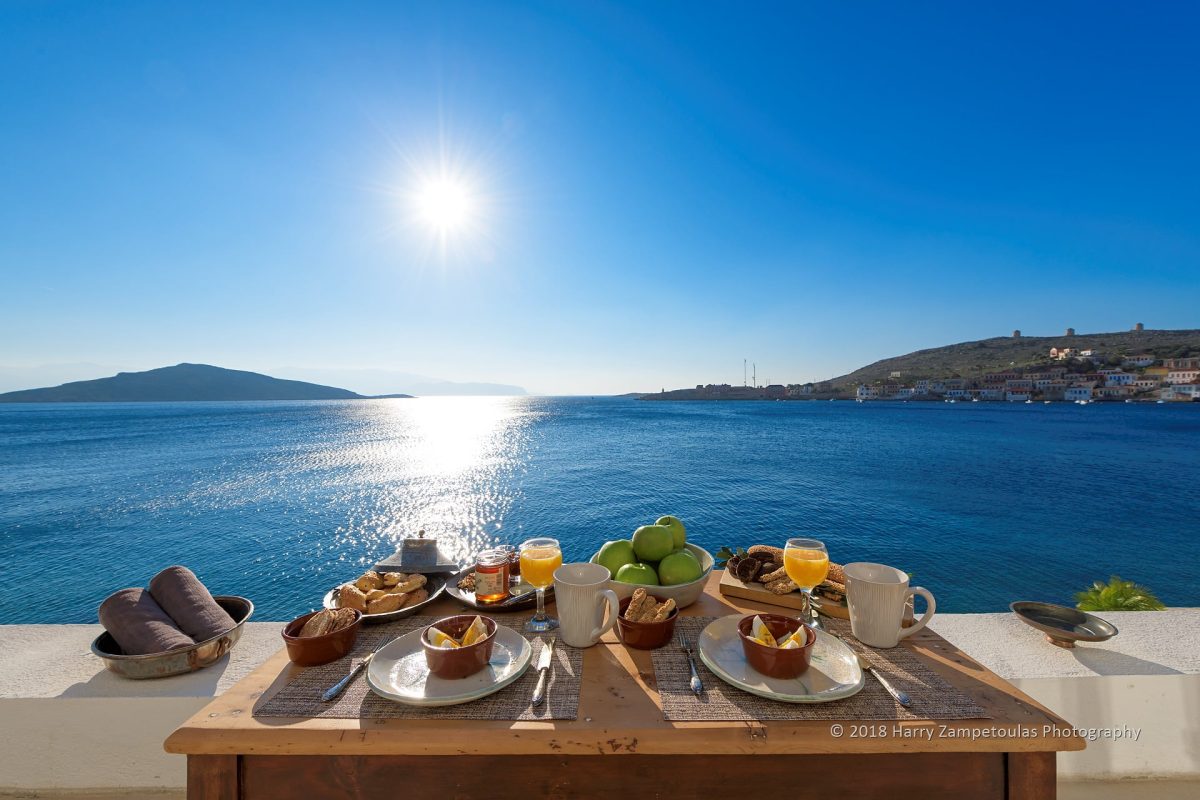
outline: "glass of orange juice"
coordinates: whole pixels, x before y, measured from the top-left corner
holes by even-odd
[[[805,598],[804,621],[815,628],[822,628],[820,622],[812,607],[812,589],[825,580],[829,569],[829,557],[824,543],[818,540],[806,538],[792,538],[787,541],[784,551],[784,567],[788,576],[802,591]]]
[[[535,616],[525,624],[526,632],[538,633],[556,629],[559,625],[557,620],[546,615],[544,608],[545,589],[554,584],[554,571],[562,564],[562,555],[559,542],[551,538],[533,538],[522,543],[519,552],[521,578],[536,588],[537,610]]]

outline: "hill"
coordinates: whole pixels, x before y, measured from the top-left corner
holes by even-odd
[[[902,380],[957,377],[970,378],[1015,367],[1025,367],[1047,363],[1050,348],[1072,348],[1076,350],[1097,350],[1109,356],[1132,355],[1148,353],[1159,359],[1200,355],[1200,330],[1151,330],[1039,337],[1031,336],[999,337],[932,348],[878,361],[830,381],[836,387],[849,387],[882,381],[897,373]]]
[[[368,399],[349,390],[299,381],[279,379],[253,372],[227,369],[208,365],[185,363],[141,372],[122,372],[113,377],[68,383],[55,387],[24,390],[0,394],[0,402],[8,403],[41,402],[142,402],[211,401],[313,400]]]

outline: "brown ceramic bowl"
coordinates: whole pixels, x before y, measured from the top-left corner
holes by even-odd
[[[421,640],[430,672],[439,678],[455,680],[465,678],[478,672],[486,666],[492,654],[498,627],[494,620],[487,617],[482,617],[488,633],[485,638],[467,647],[453,648],[440,648],[430,645],[427,638],[428,628],[436,628],[449,635],[458,638],[464,634],[477,615],[472,614],[453,616],[441,619],[421,631]]]
[[[332,633],[321,636],[309,637],[302,637],[298,635],[306,622],[319,611],[315,611],[296,618],[284,627],[282,634],[290,661],[300,666],[316,666],[336,660],[350,653],[356,641],[361,624],[362,614],[356,610],[353,623]]]
[[[618,623],[618,636],[627,647],[646,650],[656,649],[668,643],[672,638],[679,610],[675,607],[666,619],[660,622],[635,622],[625,619],[624,614],[633,598],[629,597],[620,601]],[[653,598],[658,602],[665,602],[661,599]]]
[[[752,638],[751,633],[754,616],[760,617],[777,640],[782,639],[802,627],[802,623],[796,618],[773,614],[746,615],[739,623],[738,630],[745,655],[750,666],[767,677],[783,679],[796,678],[808,669],[816,634],[811,628],[804,626],[807,634],[806,642],[802,647],[794,649],[783,649],[768,647]]]

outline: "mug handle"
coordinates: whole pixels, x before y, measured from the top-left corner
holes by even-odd
[[[589,638],[594,643],[598,641],[604,634],[613,628],[617,621],[619,613],[619,600],[615,592],[610,589],[605,589],[600,592],[600,596],[606,599],[608,607],[606,616],[608,620],[592,632]]]
[[[907,592],[907,597],[914,597],[919,594],[927,601],[927,610],[917,622],[912,626],[908,628],[901,628],[898,639],[902,639],[924,628],[934,615],[936,608],[936,603],[934,597],[928,590],[923,587],[912,587]]]

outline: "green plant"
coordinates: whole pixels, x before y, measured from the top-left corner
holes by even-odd
[[[1076,593],[1077,609],[1084,611],[1141,611],[1162,610],[1166,606],[1146,587],[1113,575],[1106,584],[1096,580],[1088,590]]]

